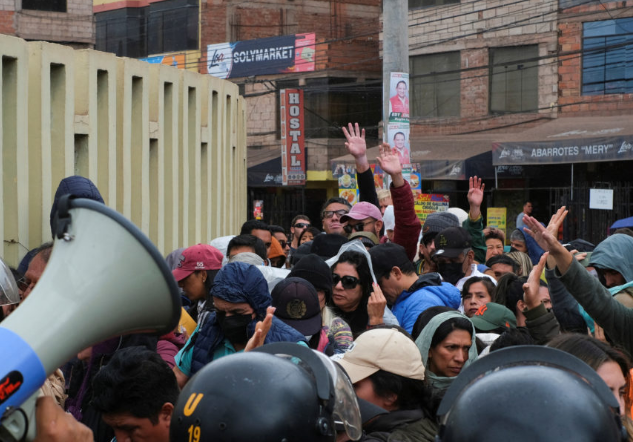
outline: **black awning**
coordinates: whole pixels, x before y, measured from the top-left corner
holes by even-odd
[[[248,168],[247,173],[248,180],[247,185],[250,187],[282,187],[282,178],[281,157],[277,157],[272,159]]]

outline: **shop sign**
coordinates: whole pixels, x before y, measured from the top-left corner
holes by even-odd
[[[280,101],[281,131],[282,151],[281,155],[282,163],[282,185],[304,185],[306,180],[304,118],[303,91],[298,89],[284,89],[280,91]]]

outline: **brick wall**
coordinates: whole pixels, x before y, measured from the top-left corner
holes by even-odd
[[[328,76],[366,78],[380,78],[382,70],[378,44],[381,7],[381,0],[319,0],[303,1],[271,0],[246,2],[238,0],[201,0],[201,60],[206,59],[206,46],[210,44],[264,38],[275,36],[314,32],[316,36],[315,72],[302,75],[298,82],[303,83],[303,77],[321,77]],[[249,162],[258,163],[278,155],[282,146],[277,136],[278,120],[278,95],[273,90],[277,79],[284,80],[287,76],[263,76],[271,82],[245,84],[245,95],[253,95],[246,98],[246,118]],[[312,139],[306,141],[308,170],[329,170],[329,160],[346,154],[343,139]],[[206,72],[206,64],[202,64],[200,72]]]
[[[381,65],[378,49],[378,33],[380,24],[381,0],[315,0],[307,2],[289,2],[285,0],[274,0],[245,2],[241,1],[201,0],[201,40],[202,58],[208,44],[264,38],[275,36],[315,32],[317,37],[316,54],[317,70],[334,69],[370,72],[381,74]]]
[[[15,10],[17,3],[13,0],[0,0],[0,33],[14,35],[29,40],[37,40],[64,43],[76,48],[93,48],[95,43],[95,29],[93,17],[93,0],[67,0],[67,13],[45,11],[27,10]]]
[[[409,36],[410,56],[426,54],[460,51],[461,63],[460,102],[460,116],[454,118],[412,119],[412,139],[426,135],[455,134],[486,130],[501,132],[518,131],[536,124],[556,115],[556,107],[550,106],[558,100],[557,64],[547,57],[557,52],[556,20],[557,0],[536,0],[528,2],[518,2],[506,0],[484,0],[479,1],[409,11]],[[539,61],[539,95],[538,112],[508,115],[491,115],[489,111],[489,49],[497,47],[530,45],[537,44],[539,57],[545,57]]]
[[[13,35],[15,34],[15,20],[14,15],[16,14],[12,11],[0,10],[0,34],[4,34]]]
[[[566,115],[594,115],[598,112],[603,116],[633,113],[633,94],[582,95],[582,31],[584,22],[610,20],[614,17],[621,18],[633,16],[633,1],[575,6],[564,10],[560,17],[558,26],[559,34],[559,48],[561,52],[558,71],[560,95],[559,100],[560,112]]]

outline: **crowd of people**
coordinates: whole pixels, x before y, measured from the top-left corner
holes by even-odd
[[[477,177],[469,178],[468,207],[429,214],[422,225],[415,212],[413,196],[397,155],[384,143],[376,160],[390,179],[390,190],[377,193],[367,157],[364,131],[350,124],[344,131],[347,149],[355,158],[360,201],[352,207],[346,199],[334,197],[323,204],[319,221],[297,213],[288,230],[256,220],[245,221],[239,234],[175,250],[165,258],[181,290],[182,314],[178,328],[163,336],[136,334],[112,338],[82,351],[47,379],[38,406],[37,441],[199,441],[231,440],[364,441],[545,440],[632,440],[630,371],[633,340],[633,231],[617,231],[595,246],[580,238],[563,244],[558,237],[567,212],[563,206],[546,225],[531,216],[532,204],[527,202],[508,241],[503,231],[485,225],[481,210],[485,187]],[[13,274],[22,298],[28,297],[47,265],[53,245],[49,242],[30,252]],[[103,202],[97,188],[84,177],[64,178],[54,200],[68,193]],[[3,305],[2,318],[13,313],[17,305]],[[52,206],[51,227],[55,221],[56,206]]]

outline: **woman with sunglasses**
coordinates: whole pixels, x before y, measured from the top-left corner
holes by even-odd
[[[332,300],[334,313],[348,323],[352,331],[354,338],[370,327],[382,324],[386,305],[386,301],[379,286],[374,283],[367,258],[362,253],[353,251],[346,251],[341,254],[337,262],[332,266],[332,275],[333,281]]]

